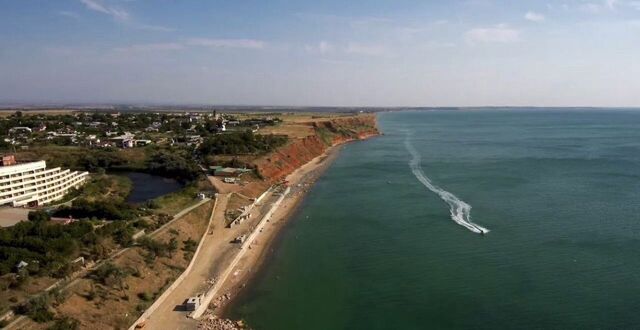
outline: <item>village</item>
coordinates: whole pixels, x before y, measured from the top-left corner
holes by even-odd
[[[23,115],[23,111],[17,111],[7,116],[0,117],[0,144],[17,149],[27,149],[31,146],[43,145],[84,146],[95,148],[115,147],[120,148],[132,148],[155,144],[161,145],[198,146],[208,134],[221,134],[246,130],[248,129],[255,133],[262,127],[276,125],[281,119],[267,114],[263,116],[239,118],[235,115],[219,113],[215,110],[194,112],[110,112],[78,111],[55,115],[38,114],[34,115]]]

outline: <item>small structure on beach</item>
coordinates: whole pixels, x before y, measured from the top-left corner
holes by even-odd
[[[242,235],[237,237],[231,242],[236,243],[244,243],[245,239],[246,241],[247,236],[246,235]]]
[[[195,311],[201,304],[201,295],[199,295],[197,296],[188,298],[186,302],[184,303],[184,307],[186,311]]]

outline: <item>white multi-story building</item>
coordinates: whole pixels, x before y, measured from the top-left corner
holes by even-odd
[[[70,188],[82,186],[88,175],[88,172],[83,172],[64,170],[58,167],[47,170],[45,161],[40,161],[25,163],[15,163],[15,161],[11,161],[0,164],[0,206],[5,205],[10,205],[15,207],[26,206],[37,206],[46,204],[61,199],[67,193]]]

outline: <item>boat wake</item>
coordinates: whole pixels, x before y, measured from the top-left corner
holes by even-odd
[[[405,141],[406,148],[412,157],[409,163],[411,170],[415,176],[423,185],[436,194],[449,205],[452,220],[458,224],[477,234],[484,234],[489,232],[489,230],[472,222],[470,216],[471,206],[451,193],[435,185],[424,173],[421,168],[421,156],[411,143],[408,135]]]

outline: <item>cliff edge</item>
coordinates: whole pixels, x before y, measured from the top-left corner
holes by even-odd
[[[284,146],[273,152],[258,159],[254,163],[257,171],[266,181],[273,183],[283,179],[299,167],[307,163],[316,157],[322,155],[329,147],[356,140],[366,139],[380,134],[378,128],[375,114],[363,114],[352,116],[313,120],[303,124],[313,127],[312,134],[302,138],[293,139]]]

